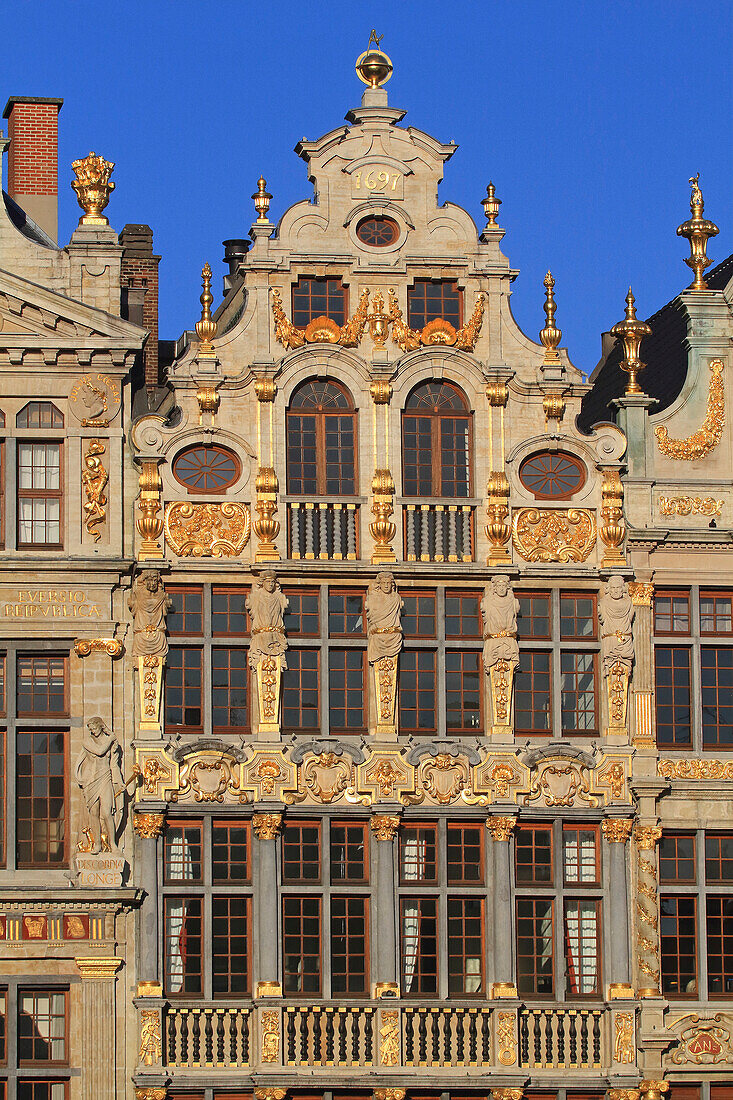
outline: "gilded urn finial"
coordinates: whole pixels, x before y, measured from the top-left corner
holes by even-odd
[[[558,362],[559,356],[557,349],[562,336],[562,331],[555,326],[555,318],[556,304],[554,298],[554,291],[555,281],[549,269],[544,279],[546,299],[543,309],[546,315],[545,325],[539,334],[540,341],[545,348],[544,364]]]
[[[503,201],[496,197],[495,185],[491,181],[487,187],[487,193],[481,204],[484,209],[485,215],[487,219],[487,226],[496,226],[499,208]]]
[[[620,362],[620,368],[630,376],[625,392],[625,396],[635,396],[645,394],[637,382],[637,375],[644,369],[645,365],[639,358],[640,345],[644,337],[651,335],[651,326],[636,318],[635,299],[630,286],[626,299],[625,318],[611,328],[611,335],[623,341],[625,359]]]
[[[375,89],[387,83],[393,72],[393,66],[390,58],[379,48],[383,35],[378,36],[375,29],[372,28],[367,50],[358,57],[356,64],[356,72],[362,82],[370,88]]]
[[[258,189],[252,196],[257,214],[257,222],[262,223],[268,222],[268,213],[272,196],[266,189],[266,179],[261,175],[258,181]]]
[[[72,168],[77,178],[70,183],[76,193],[78,202],[84,212],[78,224],[97,225],[109,225],[108,219],[102,213],[109,201],[110,194],[115,188],[115,184],[110,178],[115,165],[92,151],[86,157],[72,162]]]
[[[210,287],[212,271],[207,261],[202,269],[203,292],[200,297],[202,309],[201,318],[195,325],[195,330],[200,340],[198,358],[216,358],[215,352],[211,342],[217,333],[217,323],[211,318],[211,307],[213,300]]]
[[[699,173],[689,180],[692,189],[690,203],[692,218],[677,228],[677,235],[684,237],[690,242],[691,256],[683,261],[693,270],[694,278],[689,289],[702,290],[707,289],[707,283],[703,276],[704,271],[713,263],[706,255],[707,240],[719,234],[718,226],[703,217],[704,203],[699,183]]]

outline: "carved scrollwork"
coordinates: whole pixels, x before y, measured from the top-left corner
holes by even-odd
[[[198,803],[247,802],[249,797],[240,788],[240,766],[236,760],[222,752],[204,750],[185,759],[180,769],[179,788],[171,794],[171,801],[175,802],[193,800]]]
[[[198,504],[187,502],[174,502],[166,505],[164,524],[166,541],[176,555],[183,557],[236,557],[241,554],[249,539],[251,523],[249,509],[240,503]]]
[[[582,562],[588,558],[596,543],[596,520],[593,513],[585,509],[542,509],[533,508],[519,510],[514,513],[512,523],[512,535],[514,547],[522,558],[531,562]]]
[[[707,404],[706,415],[700,428],[685,439],[673,439],[669,437],[668,429],[663,425],[656,425],[655,434],[660,452],[673,459],[690,461],[702,458],[711,452],[720,442],[725,421],[725,404],[723,378],[723,360],[714,359],[708,364],[711,374]]]
[[[547,807],[569,807],[575,805],[577,801],[593,807],[598,805],[598,799],[590,793],[590,780],[588,768],[585,764],[559,760],[540,765],[533,777],[528,794],[523,799],[525,806],[541,799]]]

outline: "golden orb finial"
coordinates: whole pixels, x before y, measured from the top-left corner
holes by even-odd
[[[691,248],[691,256],[683,261],[693,270],[694,278],[689,289],[702,290],[707,289],[707,283],[702,274],[713,261],[706,256],[707,241],[719,233],[718,226],[703,217],[704,203],[699,183],[699,172],[688,180],[692,189],[690,203],[692,218],[677,228],[677,235],[687,238]]]
[[[556,304],[554,298],[554,291],[555,281],[549,269],[543,283],[546,295],[546,300],[543,308],[546,315],[545,325],[539,334],[540,341],[546,350],[543,361],[545,364],[556,363],[560,357],[557,349],[562,336],[562,331],[555,326],[555,318]]]
[[[630,376],[625,392],[625,396],[636,396],[645,394],[637,382],[637,375],[644,369],[645,365],[639,358],[640,345],[644,337],[651,335],[652,331],[650,326],[636,317],[635,299],[630,286],[626,299],[625,318],[611,328],[611,335],[623,341],[625,358],[620,363],[620,368]]]
[[[266,179],[261,175],[258,182],[258,190],[251,196],[254,201],[254,205],[258,216],[256,220],[260,223],[268,222],[268,212],[273,195],[266,191]]]
[[[487,226],[496,226],[498,213],[502,200],[497,198],[494,184],[491,181],[487,187],[487,192],[486,197],[481,201],[487,220]]]
[[[390,57],[379,48],[383,35],[377,35],[376,30],[372,28],[367,50],[358,57],[356,64],[356,71],[359,78],[364,84],[373,89],[383,86],[391,78],[393,71],[393,65]]]
[[[215,358],[216,356],[213,346],[211,342],[217,334],[217,323],[211,318],[211,307],[213,300],[210,288],[212,272],[207,261],[202,269],[203,290],[199,300],[202,306],[201,319],[195,324],[195,329],[200,341],[198,353],[198,358]]]

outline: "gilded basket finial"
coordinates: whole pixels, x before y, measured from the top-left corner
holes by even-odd
[[[625,396],[638,396],[644,393],[638,383],[637,376],[644,369],[645,365],[639,358],[639,351],[641,343],[644,337],[651,335],[652,331],[650,326],[636,317],[635,299],[630,286],[626,299],[625,318],[611,328],[611,335],[623,341],[625,357],[620,364],[621,369],[629,374],[629,379],[625,392]]]
[[[210,266],[207,262],[202,269],[203,291],[200,298],[202,308],[201,319],[195,324],[195,329],[200,341],[198,358],[215,358],[215,352],[211,342],[217,333],[217,323],[211,318],[211,306],[213,299],[210,288],[212,273]]]
[[[77,178],[71,182],[71,187],[75,190],[78,202],[84,212],[78,224],[95,225],[109,225],[108,219],[102,213],[109,201],[110,194],[115,188],[115,184],[110,178],[115,165],[92,151],[84,158],[72,162],[72,168]]]

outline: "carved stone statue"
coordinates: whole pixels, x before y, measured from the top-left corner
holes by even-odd
[[[264,657],[282,657],[282,669],[287,668],[284,656],[287,648],[287,641],[284,630],[284,614],[288,606],[288,601],[282,592],[278,579],[273,571],[266,571],[253,585],[245,605],[251,616],[251,639],[249,651],[249,663],[251,668],[256,669]]]
[[[621,576],[615,575],[608,580],[605,593],[599,603],[599,615],[601,626],[601,648],[604,676],[609,676],[615,664],[620,664],[626,673],[630,672],[633,663],[634,655],[632,624],[635,612],[626,584]]]
[[[366,613],[368,633],[368,660],[372,665],[383,658],[397,656],[402,646],[401,612],[404,604],[397,590],[392,573],[384,571],[379,573],[368,589],[366,599]]]
[[[166,615],[172,604],[171,599],[166,595],[157,572],[153,570],[148,570],[139,576],[129,596],[128,605],[134,617],[132,653],[133,657],[150,656],[165,657],[168,651],[168,641],[166,631]]]
[[[85,850],[89,848],[94,855],[102,850],[105,836],[111,851],[117,851],[115,812],[115,785],[121,790],[124,784],[120,765],[122,750],[114,735],[99,717],[93,717],[87,724],[87,731],[83,736],[82,749],[75,766],[75,779],[82,791],[86,810],[85,820],[80,831],[80,849]]]
[[[481,603],[481,608],[484,630],[484,650],[483,655],[485,671],[489,673],[499,660],[507,661],[512,669],[517,667],[519,660],[519,650],[517,638],[517,617],[519,610],[519,603],[510,587],[509,577],[499,574],[491,579],[485,590]]]

